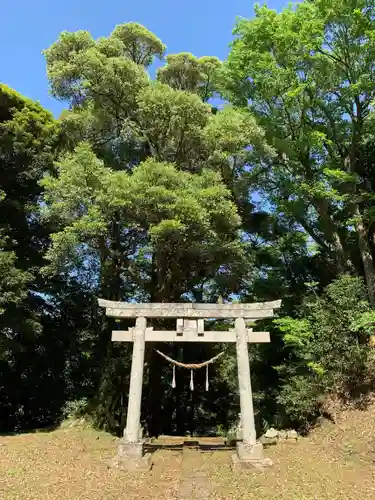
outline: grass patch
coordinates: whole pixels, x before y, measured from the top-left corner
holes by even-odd
[[[5,500],[68,500],[156,499],[161,500],[178,499],[180,482],[186,468],[201,471],[210,486],[205,497],[203,490],[198,498],[262,500],[369,500],[375,498],[375,406],[366,411],[349,411],[342,414],[337,424],[327,423],[308,437],[300,439],[296,444],[286,442],[267,449],[266,453],[274,462],[274,467],[260,472],[232,472],[230,465],[230,451],[199,452],[195,451],[189,452],[189,463],[183,464],[181,450],[157,450],[153,455],[154,467],[150,473],[133,474],[106,468],[105,461],[115,455],[117,439],[108,434],[94,430],[88,426],[62,427],[50,432],[22,434],[0,437],[0,499]]]

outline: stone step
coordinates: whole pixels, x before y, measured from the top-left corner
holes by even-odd
[[[225,446],[227,441],[225,437],[209,437],[199,436],[195,437],[177,436],[170,436],[162,435],[155,439],[152,439],[151,443],[160,445],[165,444],[179,444],[189,446],[191,446],[196,443],[200,445],[206,445]]]

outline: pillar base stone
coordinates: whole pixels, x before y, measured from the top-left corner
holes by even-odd
[[[151,454],[149,453],[144,454],[144,442],[131,443],[123,440],[119,443],[117,455],[106,463],[109,468],[116,468],[122,470],[146,472],[150,470],[152,466],[151,458]]]
[[[262,469],[274,465],[271,459],[264,457],[263,450],[263,446],[260,442],[253,445],[246,444],[242,442],[237,442],[237,453],[232,455],[232,469]]]

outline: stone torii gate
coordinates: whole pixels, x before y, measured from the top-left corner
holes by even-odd
[[[236,343],[241,416],[242,440],[237,443],[237,453],[233,455],[233,464],[256,466],[271,465],[271,460],[264,457],[262,444],[256,441],[256,437],[248,349],[248,343],[270,343],[269,332],[254,332],[246,327],[246,320],[255,320],[274,316],[274,309],[281,307],[281,301],[246,304],[164,303],[126,303],[98,299],[99,306],[106,308],[106,316],[118,318],[136,318],[135,325],[126,331],[112,331],[112,341],[133,342],[133,348],[126,428],[115,458],[112,464],[122,469],[135,470],[148,470],[151,466],[150,454],[144,454],[144,447],[140,432],[140,420],[145,348],[145,342],[203,342]],[[204,319],[235,319],[235,328],[228,331],[204,331]],[[148,318],[176,318],[176,331],[158,331],[146,326]]]

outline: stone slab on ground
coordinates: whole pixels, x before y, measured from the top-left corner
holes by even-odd
[[[238,442],[236,448],[237,446],[237,453],[232,455],[232,468],[235,469],[241,468],[246,469],[263,469],[269,467],[273,465],[272,460],[268,458],[264,455],[262,443],[258,442],[253,445],[246,444],[242,442]]]
[[[107,466],[110,468],[116,468],[122,470],[145,472],[150,470],[152,466],[151,453],[144,453],[144,442],[142,441],[131,443],[121,439],[118,445],[118,451],[116,456],[107,462]]]
[[[163,435],[156,438],[152,439],[149,444],[153,446],[176,446],[197,447],[198,443],[198,447],[207,448],[211,446],[214,448],[217,447],[223,447],[227,446],[227,442],[226,438],[213,436],[214,437],[195,437],[173,436],[169,436]]]
[[[272,459],[266,457],[262,459],[254,460],[248,460],[240,459],[236,453],[231,455],[232,465],[232,470],[235,472],[241,470],[262,470],[273,465]]]
[[[147,472],[151,470],[152,466],[151,453],[146,453],[143,457],[139,458],[134,458],[122,457],[118,455],[108,461],[107,462],[107,467],[126,471],[139,472]]]

